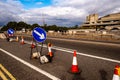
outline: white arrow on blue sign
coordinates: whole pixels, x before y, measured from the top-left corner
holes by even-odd
[[[10,34],[14,34],[14,30],[10,28],[10,29],[7,30],[7,33]]]
[[[36,41],[40,42],[44,42],[42,41],[46,40],[46,31],[44,29],[37,27],[33,29],[32,34],[32,35]]]

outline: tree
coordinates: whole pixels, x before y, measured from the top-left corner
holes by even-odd
[[[36,27],[40,27],[40,25],[36,23],[32,25],[31,28],[32,29],[34,29]]]
[[[1,30],[1,31],[5,31],[9,29],[8,26],[7,27],[6,25],[2,27]]]
[[[0,30],[4,31],[8,30],[10,28],[14,29],[15,30],[16,30],[17,24],[17,22],[8,22],[7,25],[3,26],[4,27]]]
[[[15,22],[8,22],[6,26],[5,24],[1,30],[4,31],[9,30],[7,29],[11,28],[15,30],[22,30],[23,28],[27,29],[31,29],[32,30],[36,27],[41,27],[47,31],[50,30],[59,31],[64,32],[68,30],[70,28],[66,27],[63,27],[55,25],[51,25],[47,26],[47,24],[44,24],[44,26],[40,26],[39,24],[35,23],[31,25],[26,23],[22,21],[18,22],[19,23]],[[79,26],[77,25],[73,27],[71,28],[76,28]]]
[[[18,23],[16,28],[17,30],[21,30],[23,28],[27,29],[28,24],[22,21]]]

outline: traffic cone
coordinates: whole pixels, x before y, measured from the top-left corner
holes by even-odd
[[[17,43],[19,41],[19,37],[17,35],[16,39]]]
[[[120,66],[118,65],[116,65],[114,70],[113,79],[111,80],[120,80]]]
[[[31,49],[32,47],[32,49],[36,47],[34,43],[34,39],[32,39]]]
[[[23,35],[21,38],[22,38],[21,43],[22,45],[25,44]]]
[[[70,70],[71,73],[80,73],[80,71],[78,67],[76,54],[76,51],[74,51],[73,58],[72,66]]]
[[[52,54],[51,45],[53,44],[49,43],[48,44],[48,55],[51,57],[53,57],[53,52]]]

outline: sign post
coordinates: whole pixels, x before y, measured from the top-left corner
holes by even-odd
[[[43,44],[46,39],[46,31],[44,29],[37,27],[33,29],[32,34],[33,37],[35,41],[37,53],[39,53],[40,57],[41,56],[43,47]],[[37,46],[37,42],[38,42],[42,43],[40,51],[40,54],[38,51]],[[31,50],[31,56],[33,54],[32,51],[32,47]]]
[[[42,54],[43,44],[45,42],[46,38],[46,33],[44,29],[38,27],[34,29],[33,28],[32,35],[35,41],[36,40],[35,42],[36,46],[37,53],[32,53],[32,47],[31,50],[31,55],[29,55],[35,57],[39,58],[40,63],[44,64],[45,63],[51,62],[52,61],[52,57],[49,55],[40,55]],[[41,47],[40,52],[38,52],[37,43],[36,42],[38,42],[42,43]]]

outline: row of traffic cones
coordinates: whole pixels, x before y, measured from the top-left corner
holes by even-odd
[[[25,44],[24,39],[24,37],[22,35],[21,38],[20,44]],[[15,41],[18,42],[19,41],[19,37],[17,35]]]
[[[77,57],[76,51],[74,51],[73,56],[72,65],[69,71],[69,72],[73,73],[77,74],[75,73],[80,73],[82,71],[78,68]],[[111,80],[120,80],[120,66],[118,65],[116,65],[114,70],[113,79]],[[52,44],[50,43],[48,43],[48,55],[51,57],[53,57],[53,54],[51,48],[52,48]],[[31,48],[35,48],[36,46],[34,42],[34,39],[32,39]],[[20,42],[22,45],[25,44],[23,35],[21,38],[21,42]],[[16,41],[20,41],[19,40],[17,35]]]

